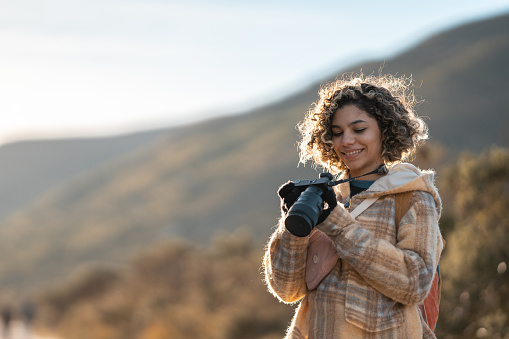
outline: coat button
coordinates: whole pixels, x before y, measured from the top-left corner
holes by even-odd
[[[318,255],[315,254],[313,257],[313,263],[316,263],[314,264],[318,263],[319,259]]]

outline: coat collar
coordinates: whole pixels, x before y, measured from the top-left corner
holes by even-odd
[[[378,197],[412,191],[424,191],[430,193],[433,197],[436,203],[437,209],[441,210],[441,201],[434,183],[434,172],[429,170],[423,171],[411,164],[407,163],[400,163],[393,166],[389,169],[388,174],[375,181],[366,191],[359,193],[356,197],[363,199],[367,198]],[[350,187],[349,183],[344,183],[335,187],[338,197],[342,201],[346,200],[350,195]],[[340,176],[342,180],[348,176],[347,172],[343,172]]]

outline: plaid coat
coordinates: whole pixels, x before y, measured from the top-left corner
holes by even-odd
[[[264,264],[266,281],[272,293],[282,301],[288,303],[300,302],[286,338],[328,339],[337,338],[406,338],[436,338],[423,320],[418,309],[430,289],[438,261],[443,248],[443,242],[438,223],[441,210],[441,201],[434,185],[433,172],[421,172],[411,164],[399,164],[392,167],[387,175],[379,179],[367,190],[353,197],[351,203],[351,211],[366,198],[380,197],[375,203],[354,219],[342,205],[350,195],[349,184],[342,184],[335,187],[339,204],[324,222],[316,226],[330,238],[339,254],[339,258],[333,270],[324,278],[316,289],[308,290],[305,281],[308,237],[299,238],[289,233],[281,221],[270,239],[265,254]],[[400,221],[399,228],[395,224],[395,194],[412,191],[410,208]]]

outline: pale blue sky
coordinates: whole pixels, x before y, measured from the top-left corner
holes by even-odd
[[[265,0],[255,1],[209,0],[164,1],[159,0],[0,0],[0,112],[2,119],[0,126],[0,143],[22,138],[105,135],[173,125],[246,110],[294,92],[344,66],[376,57],[389,57],[430,35],[460,23],[509,11],[509,0],[390,1],[311,1]]]

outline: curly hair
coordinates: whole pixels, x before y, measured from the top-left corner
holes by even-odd
[[[345,74],[332,82],[323,84],[319,91],[319,99],[311,105],[303,121],[297,125],[302,138],[299,143],[300,155],[300,162],[305,164],[307,160],[312,160],[316,164],[334,173],[348,169],[333,149],[331,124],[336,111],[344,106],[353,105],[364,111],[376,120],[380,129],[382,140],[382,157],[386,165],[390,165],[407,160],[428,137],[428,130],[424,121],[417,116],[413,110],[417,102],[411,89],[412,79],[403,77],[395,77],[391,75],[367,76],[361,75]]]

